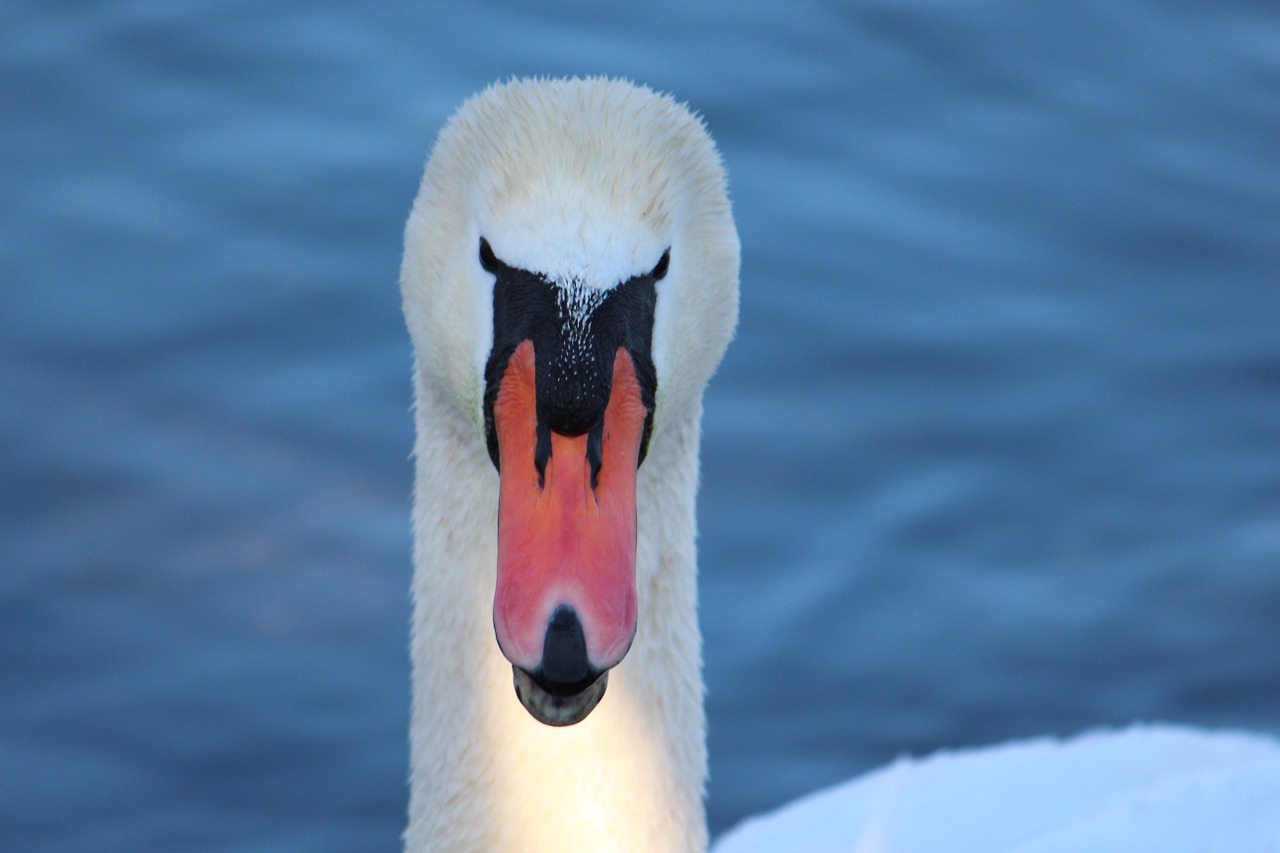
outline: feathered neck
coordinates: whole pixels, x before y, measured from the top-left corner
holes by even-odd
[[[495,581],[498,480],[476,425],[417,374],[413,653],[414,678],[411,735],[411,794],[406,853],[437,851],[702,851],[707,843],[703,798],[706,764],[700,637],[696,616],[695,522],[700,402],[668,419],[655,437],[637,483],[639,627],[630,653],[611,674],[606,697],[585,721],[564,729],[546,727],[530,717],[513,694],[511,666],[497,649],[491,619]]]

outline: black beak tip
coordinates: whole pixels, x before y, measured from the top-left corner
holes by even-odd
[[[588,658],[583,627],[574,609],[570,606],[562,604],[555,609],[546,632],[541,666],[538,675],[538,681],[565,688],[585,682],[590,684],[599,673],[594,674]],[[559,692],[554,687],[547,692]]]
[[[582,625],[574,609],[567,605],[559,605],[553,613],[547,628],[541,665],[532,673],[513,665],[513,675],[516,692],[521,702],[534,718],[547,725],[556,726],[573,725],[585,718],[603,697],[607,684],[608,673],[596,669],[590,664]]]

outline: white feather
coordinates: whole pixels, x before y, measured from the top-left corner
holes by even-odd
[[[700,641],[696,616],[694,521],[701,394],[732,335],[737,316],[738,245],[718,154],[698,119],[669,98],[619,80],[517,81],[490,88],[463,106],[439,135],[407,225],[401,282],[407,323],[415,345],[416,447],[413,656],[414,692],[409,851],[700,851],[707,839],[702,798],[706,775]],[[539,273],[553,283],[573,339],[589,352],[590,315],[608,289],[655,266],[664,251],[671,249],[669,272],[658,288],[653,349],[659,384],[654,435],[637,483],[639,625],[632,649],[611,675],[606,697],[586,721],[563,730],[534,722],[513,695],[510,668],[494,641],[491,617],[494,590],[497,478],[486,454],[481,415],[484,365],[491,347],[493,280],[477,260],[481,236],[503,262]]]

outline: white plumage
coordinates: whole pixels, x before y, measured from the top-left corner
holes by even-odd
[[[700,121],[669,98],[618,80],[518,81],[490,88],[463,106],[440,134],[407,225],[402,284],[406,320],[415,345],[416,444],[411,805],[406,842],[409,851],[692,851],[707,846],[703,794],[706,770],[700,640],[696,616],[694,524],[701,394],[732,336],[737,316],[738,244],[719,158]],[[482,268],[476,251],[482,236],[505,263],[534,271],[574,291],[568,309],[654,266],[670,248],[669,269],[657,286],[652,355],[658,378],[653,434],[636,486],[638,627],[632,649],[611,674],[605,699],[582,723],[560,730],[534,721],[512,694],[511,668],[494,641],[492,614],[498,480],[486,452],[482,419],[483,367],[492,343],[492,277]]]
[[[410,852],[701,851],[707,844],[703,798],[706,761],[694,539],[701,395],[735,329],[739,247],[719,158],[699,120],[669,98],[617,80],[521,81],[492,87],[463,106],[440,134],[406,228],[402,284],[405,316],[415,349],[416,442],[411,803],[405,848]],[[533,720],[513,695],[510,666],[497,647],[490,618],[495,586],[498,479],[487,455],[482,410],[483,370],[492,342],[493,282],[476,255],[481,236],[505,262],[541,274],[560,290],[560,310],[583,318],[576,331],[586,336],[590,308],[606,290],[649,269],[670,248],[669,273],[657,284],[652,357],[659,376],[653,438],[636,486],[638,631],[600,706],[578,725],[552,729]],[[1259,851],[1280,849],[1280,748],[1269,738],[1141,728],[1059,744],[1044,740],[901,763],[743,826],[725,839],[717,851],[897,851]]]

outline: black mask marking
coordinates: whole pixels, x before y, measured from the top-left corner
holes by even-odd
[[[484,414],[488,452],[496,468],[500,469],[499,450],[492,407],[511,356],[522,341],[531,340],[534,346],[538,433],[534,460],[541,476],[550,452],[550,431],[571,437],[592,432],[589,448],[599,454],[597,438],[611,391],[615,354],[622,346],[631,357],[646,414],[638,459],[643,462],[651,433],[657,381],[651,351],[657,283],[666,273],[670,254],[665,252],[655,269],[603,291],[582,287],[560,287],[541,274],[504,264],[482,237],[480,244],[481,265],[496,276],[493,299],[493,345],[485,369]],[[592,459],[593,481],[599,469],[598,460]]]

